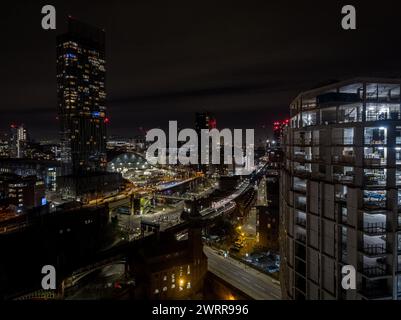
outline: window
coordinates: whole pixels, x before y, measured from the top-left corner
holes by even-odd
[[[372,121],[387,120],[389,119],[394,120],[398,120],[399,118],[399,105],[387,104],[378,104],[368,103],[366,107],[366,121]]]
[[[396,164],[401,164],[401,147],[396,147],[395,150],[395,156]]]
[[[364,153],[365,165],[386,165],[387,161],[387,148],[383,147],[365,147],[364,149]]]
[[[352,145],[354,142],[354,128],[334,128],[332,132],[332,140],[333,144],[348,145]]]
[[[364,133],[364,138],[365,144],[386,144],[387,142],[387,128],[383,127],[366,127]]]
[[[397,169],[396,172],[396,184],[397,186],[401,186],[401,169]]]
[[[365,184],[371,186],[385,186],[386,184],[386,176],[387,170],[385,169],[364,169]]]
[[[399,126],[397,126],[396,129],[395,136],[396,140],[396,144],[401,144],[401,127]]]
[[[395,102],[399,101],[400,97],[400,88],[399,84],[390,84],[392,83],[387,84],[383,83],[370,83],[366,85],[366,96],[367,100],[383,102]]]
[[[343,226],[342,228],[341,226],[341,259],[343,263],[347,263],[347,240],[348,242],[347,235],[347,228]]]
[[[321,123],[324,124],[332,124],[336,123],[336,107],[333,107],[329,108],[321,109]]]
[[[401,189],[398,189],[398,206],[401,206]]]
[[[346,183],[353,183],[354,179],[354,169],[353,167],[345,166],[333,166],[333,178],[335,182]]]
[[[364,204],[366,208],[370,209],[385,208],[386,206],[386,190],[364,190],[363,194],[364,196]]]
[[[316,112],[312,111],[310,112],[303,112],[302,115],[302,127],[316,125]]]
[[[358,122],[362,120],[362,114],[361,109],[362,111],[362,106],[359,104],[353,104],[355,105],[340,106],[338,111],[338,115],[339,123],[341,123]]]
[[[306,180],[298,178],[299,177],[294,177],[293,184],[293,189],[297,191],[306,191]]]

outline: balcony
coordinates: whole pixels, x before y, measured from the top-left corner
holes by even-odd
[[[304,193],[306,192],[306,185],[299,184],[298,182],[298,184],[294,183],[293,186],[293,190],[297,192]]]
[[[306,212],[306,203],[296,203],[295,206],[295,208],[303,212]]]
[[[337,201],[346,202],[347,200],[347,194],[342,192],[336,192],[335,195],[335,200]]]
[[[296,166],[295,166],[293,170],[294,174],[302,178],[306,178],[310,176],[310,172],[311,173],[309,169],[303,166],[298,166],[300,165]]]
[[[313,172],[312,171],[311,176],[313,179],[317,179],[320,180],[325,178],[325,173],[319,172]]]
[[[365,185],[368,186],[386,186],[387,182],[386,178],[386,174],[369,174],[369,175],[365,173],[364,182]]]
[[[373,223],[366,223],[363,228],[363,232],[368,235],[371,236],[383,235],[386,234],[387,229],[386,228],[386,223],[384,222],[377,222]]]
[[[304,162],[306,159],[307,158],[305,153],[297,152],[296,152],[293,157],[294,160],[300,162]]]
[[[386,191],[384,190],[371,190],[373,191],[368,190],[364,190],[363,207],[367,210],[374,210],[385,209],[387,205],[386,196]]]
[[[302,243],[306,243],[306,234],[297,233],[296,236],[296,240],[297,240]]]
[[[317,97],[317,101],[318,105],[337,105],[341,104],[344,105],[358,102],[362,101],[360,96],[358,94],[350,93],[346,93],[328,92],[330,93],[325,93],[318,96]]]
[[[347,184],[352,184],[354,181],[354,176],[353,172],[348,172],[345,174],[337,173],[333,173],[333,179],[335,182]]]
[[[371,112],[367,111],[366,116],[366,121],[374,121],[393,120],[399,120],[400,118],[399,112],[397,111],[391,111],[393,112],[385,111]]]
[[[367,299],[381,299],[392,298],[392,294],[390,289],[387,284],[386,279],[381,279],[379,280],[366,280],[366,283],[364,284],[359,292],[361,295]]]
[[[373,157],[365,157],[364,160],[364,165],[367,166],[385,166],[387,162],[386,159],[387,158],[375,157],[371,156]]]
[[[337,164],[354,164],[355,160],[355,157],[350,155],[333,155],[332,158],[332,163]]]
[[[366,202],[365,201],[363,205],[364,209],[368,210],[372,210],[385,209],[387,205],[385,200],[381,200],[383,201]]]
[[[306,226],[306,219],[301,217],[296,217],[296,223],[297,225],[302,227],[305,228]]]
[[[364,244],[362,252],[368,256],[371,257],[375,257],[385,255],[387,253],[385,244]]]
[[[317,162],[323,162],[325,161],[323,157],[323,156],[316,154],[315,153],[312,157],[312,161]]]
[[[387,265],[379,263],[378,264],[369,266],[364,266],[362,270],[362,272],[365,276],[370,278],[381,277],[386,276],[388,270]]]
[[[354,143],[354,139],[351,135],[351,137],[344,137],[340,138],[336,137],[332,139],[332,144],[335,145],[353,145]]]
[[[311,145],[312,141],[312,139],[308,138],[294,138],[293,143],[295,145],[303,146],[307,146]]]
[[[385,127],[365,127],[364,134],[364,143],[367,145],[380,145],[387,144],[387,128]]]

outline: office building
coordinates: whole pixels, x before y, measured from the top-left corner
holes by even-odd
[[[20,214],[26,212],[26,210],[44,205],[47,203],[45,195],[45,185],[43,181],[39,180],[34,176],[23,177],[12,174],[0,174],[0,199],[3,198],[7,204],[11,206],[15,213]]]
[[[68,32],[57,37],[57,84],[58,108],[61,136],[61,156],[65,174],[73,173],[77,174],[90,171],[104,171],[106,166],[106,125],[109,120],[106,116],[105,63],[105,34],[103,30],[88,25],[69,17],[68,22]]]
[[[10,155],[10,135],[4,132],[1,132],[0,135],[0,158],[5,157],[9,157]]]
[[[290,299],[398,299],[401,295],[401,190],[401,127],[400,104],[400,80],[390,79],[367,79],[363,78],[340,82],[302,93],[292,102],[290,126],[285,128],[283,145],[284,153],[284,163],[281,173],[280,198],[280,238],[282,258],[282,280],[283,296]],[[353,265],[356,270],[356,290],[343,290],[341,283],[342,277],[341,270],[344,265]]]

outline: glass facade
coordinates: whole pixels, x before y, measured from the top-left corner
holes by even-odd
[[[106,124],[108,120],[106,116],[105,61],[105,36],[103,31],[87,25],[70,18],[68,32],[57,39],[57,77],[58,111],[61,130],[62,158],[65,168],[70,168],[75,173],[86,171],[104,171],[106,164]]]

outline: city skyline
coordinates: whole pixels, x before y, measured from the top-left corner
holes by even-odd
[[[358,2],[358,29],[348,33],[341,29],[339,22],[341,6],[337,3],[324,4],[312,3],[307,5],[293,4],[289,7],[255,2],[255,7],[243,9],[239,6],[222,3],[212,5],[208,3],[195,7],[178,3],[170,4],[167,12],[162,6],[119,4],[69,2],[68,6],[57,1],[53,3],[57,9],[57,30],[43,31],[38,22],[40,6],[32,3],[11,7],[2,23],[10,25],[17,14],[22,22],[16,26],[14,32],[1,34],[7,49],[7,63],[2,66],[5,73],[11,75],[3,85],[5,89],[0,126],[3,130],[18,118],[36,138],[57,138],[58,122],[56,118],[55,73],[55,38],[66,30],[66,18],[69,14],[90,24],[107,29],[108,108],[110,112],[109,134],[128,136],[136,135],[141,130],[167,126],[169,120],[178,120],[184,127],[193,124],[193,112],[213,110],[222,127],[255,127],[257,139],[265,138],[263,131],[268,130],[272,118],[286,118],[288,112],[286,107],[297,93],[333,79],[342,79],[357,76],[396,76],[399,62],[400,45],[394,39],[397,28],[397,10],[376,14],[374,5]],[[388,44],[388,50],[373,50],[369,39],[378,39]],[[396,3],[389,1],[390,8]],[[227,17],[219,21],[221,15]],[[22,42],[25,50],[20,50]]]
[[[177,309],[154,305],[152,313],[177,312],[184,317],[186,303],[239,300],[237,314],[248,314],[248,300],[401,300],[401,57],[399,1],[383,0],[380,5],[357,1],[348,5],[339,1],[299,3],[255,1],[251,5],[229,1],[190,3],[177,1],[166,4],[71,0],[67,3],[57,0],[50,4],[24,2],[9,6],[0,31],[3,46],[0,63],[4,76],[0,78],[1,97],[0,144],[0,300],[106,300],[153,301],[179,300]],[[229,314],[230,303],[214,303],[214,315]]]

